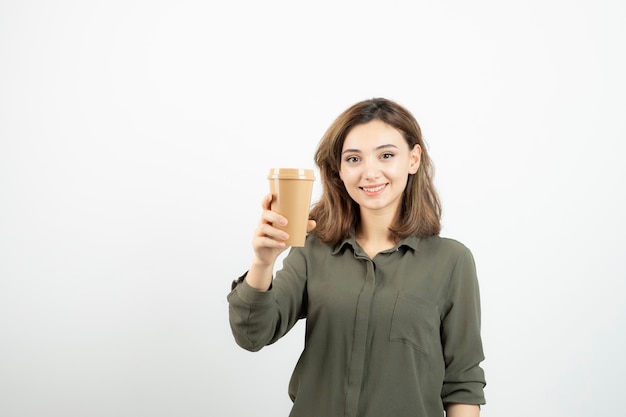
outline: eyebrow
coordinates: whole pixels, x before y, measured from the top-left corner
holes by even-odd
[[[392,144],[383,144],[385,145],[381,145],[375,148],[375,150],[378,150],[388,148],[397,148],[398,147]],[[362,151],[358,149],[347,149],[342,152],[342,155],[346,153],[359,153]]]

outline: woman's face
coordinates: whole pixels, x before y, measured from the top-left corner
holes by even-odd
[[[378,119],[367,123],[356,126],[349,131],[343,144],[340,169],[340,176],[348,193],[361,209],[379,213],[395,213],[400,202],[408,180],[408,175],[417,173],[421,155],[421,149],[418,144],[411,150],[401,132]]]

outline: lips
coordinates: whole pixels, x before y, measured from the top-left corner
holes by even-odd
[[[376,195],[380,193],[385,188],[387,184],[380,184],[376,185],[364,186],[360,187],[364,192],[367,195]]]

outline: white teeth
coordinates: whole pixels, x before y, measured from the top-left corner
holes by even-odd
[[[376,192],[384,188],[385,185],[380,185],[380,186],[372,188],[362,187],[364,191],[369,192]]]

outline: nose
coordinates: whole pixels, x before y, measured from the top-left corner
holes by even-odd
[[[380,168],[378,160],[374,158],[369,158],[365,161],[364,168],[364,176],[366,180],[372,180],[378,178],[380,175]]]

